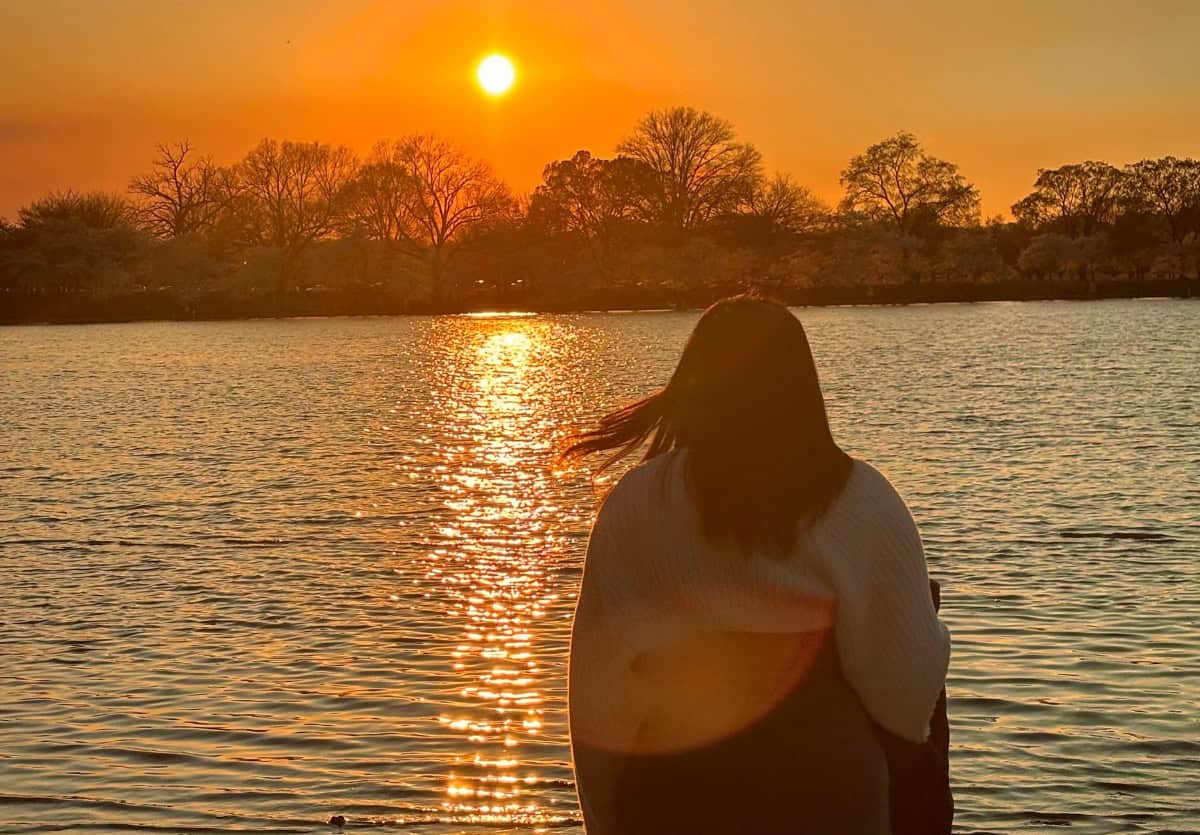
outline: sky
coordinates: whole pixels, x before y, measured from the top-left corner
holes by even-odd
[[[1029,190],[1038,168],[1097,158],[1118,164],[1165,154],[1200,157],[1200,2],[1161,0],[1010,0],[1002,3],[919,0],[594,0],[209,0],[203,3],[165,3],[160,0],[0,0],[0,217],[14,218],[18,207],[53,189],[124,191],[130,176],[147,168],[156,143],[184,139],[222,163],[233,163],[262,137],[344,143],[364,153],[377,141],[416,132],[445,133],[490,162],[519,193],[534,188],[546,163],[585,148],[605,157],[649,109],[684,104],[712,111],[732,122],[742,138],[758,146],[770,169],[784,171],[832,203],[840,196],[839,173],[853,154],[902,129],[915,133],[931,154],[954,162],[981,189],[984,215],[1002,214]],[[513,58],[519,79],[507,97],[488,99],[476,86],[473,73],[479,59],[495,50]]]

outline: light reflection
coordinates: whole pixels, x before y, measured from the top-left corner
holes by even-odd
[[[534,759],[522,758],[522,747],[541,739],[545,725],[540,635],[544,618],[557,597],[549,581],[550,555],[564,544],[547,530],[546,521],[560,514],[546,497],[554,495],[547,463],[556,426],[540,388],[552,349],[545,339],[546,323],[516,315],[487,314],[470,317],[479,320],[467,346],[459,345],[447,374],[444,406],[446,443],[440,449],[441,462],[432,468],[453,517],[440,527],[427,563],[426,580],[440,585],[451,615],[461,628],[447,664],[459,682],[460,705],[438,719],[443,730],[461,737],[456,747],[465,751],[454,774],[447,775],[443,811],[446,820],[464,824],[542,826],[563,822],[565,810],[546,809],[536,791],[542,780]]]

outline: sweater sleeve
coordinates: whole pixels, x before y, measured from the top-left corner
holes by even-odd
[[[639,545],[632,529],[635,516],[627,500],[629,487],[618,485],[602,504],[590,534],[579,596],[573,621],[568,670],[569,719],[572,738],[596,746],[627,750],[640,723],[640,709],[632,679],[630,640],[631,600],[636,584],[625,582],[624,566],[636,559],[633,555]]]
[[[835,503],[830,531],[833,548],[828,548],[827,570],[833,579],[837,597],[836,636],[844,673],[871,716],[886,729],[903,738],[919,742],[928,738],[930,721],[945,680],[950,654],[950,633],[939,620],[933,604],[922,542],[916,525],[905,503],[885,477],[867,465],[856,464],[858,484],[849,500]]]
[[[573,622],[568,673],[568,717],[577,790],[588,832],[603,835],[614,832],[616,789],[624,763],[621,753],[630,751],[641,717],[636,705],[625,697],[634,691],[631,671],[614,609],[620,606],[620,598],[612,578],[616,567],[626,558],[625,551],[633,546],[628,534],[629,521],[626,505],[613,491],[600,509],[589,538],[581,587]]]

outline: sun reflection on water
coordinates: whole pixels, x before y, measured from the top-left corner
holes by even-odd
[[[438,546],[429,556],[427,579],[441,585],[450,618],[461,628],[451,655],[451,667],[461,686],[452,707],[437,718],[444,731],[459,735],[457,766],[446,778],[443,812],[447,819],[462,823],[538,826],[564,821],[574,810],[547,810],[537,789],[546,779],[538,773],[537,758],[524,755],[523,749],[543,743],[545,694],[544,645],[538,641],[548,609],[558,597],[549,579],[551,553],[561,546],[546,525],[561,510],[549,500],[547,460],[555,425],[540,389],[550,348],[544,337],[545,325],[533,319],[480,319],[467,344],[458,343],[446,384],[444,409],[453,442],[442,446],[438,477],[454,522],[441,528]]]

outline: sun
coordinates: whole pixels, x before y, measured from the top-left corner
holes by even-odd
[[[502,54],[492,54],[483,59],[477,67],[477,78],[484,91],[493,96],[500,96],[509,91],[515,80],[516,73],[512,62]]]

